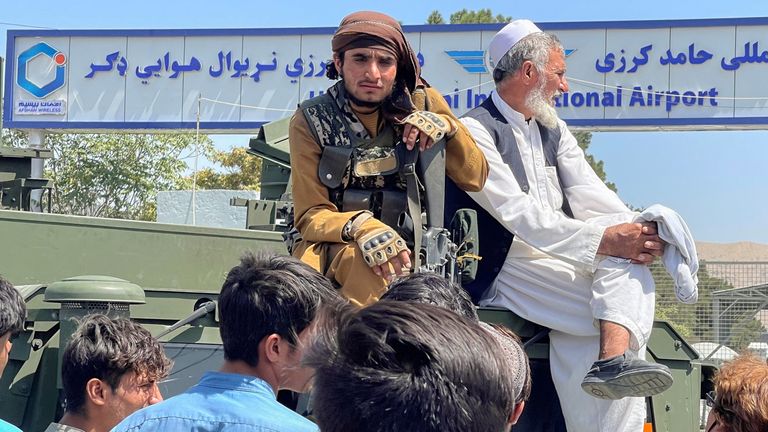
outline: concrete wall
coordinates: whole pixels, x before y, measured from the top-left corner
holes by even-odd
[[[232,197],[251,199],[259,199],[259,191],[213,190],[198,190],[195,194],[195,221],[194,225],[199,226],[233,228],[246,228],[246,207],[236,207],[228,205]],[[157,194],[157,222],[166,223],[191,225],[193,220],[192,209],[192,191],[164,191]]]

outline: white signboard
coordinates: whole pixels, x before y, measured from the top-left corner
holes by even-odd
[[[72,129],[97,131],[135,129],[194,129],[197,123],[207,131],[250,132],[266,122],[290,115],[301,101],[321,93],[332,84],[324,75],[326,61],[330,58],[330,39],[335,28],[200,30],[9,30],[5,98],[5,126],[11,128]],[[711,127],[752,128],[768,126],[768,18],[741,19],[576,23],[540,23],[542,28],[559,36],[566,50],[570,91],[558,100],[558,112],[573,126],[626,129]],[[502,24],[405,26],[405,31],[423,66],[423,77],[442,92],[455,113],[460,115],[485,100],[493,89],[486,49],[489,41]]]

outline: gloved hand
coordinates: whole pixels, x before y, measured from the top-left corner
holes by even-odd
[[[377,275],[391,281],[395,275],[400,276],[405,275],[403,269],[410,269],[411,265],[409,255],[409,251],[404,240],[390,227],[373,217],[370,212],[363,212],[353,219],[349,235],[358,245],[366,262]]]
[[[403,140],[409,150],[413,148],[417,139],[420,141],[420,148],[422,151],[429,147],[436,142],[445,137],[449,139],[456,133],[457,127],[450,117],[427,111],[414,111],[402,121],[405,125],[403,136]]]

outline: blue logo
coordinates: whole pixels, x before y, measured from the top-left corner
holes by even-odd
[[[470,73],[488,73],[488,69],[486,65],[484,51],[479,51],[475,50],[469,51],[450,50],[452,51],[444,51],[466,71]]]
[[[467,72],[476,74],[489,73],[488,63],[486,60],[486,54],[484,51],[472,50],[465,51],[459,50],[450,50],[445,52],[450,57]],[[564,49],[566,58],[576,51],[576,49]]]
[[[61,52],[52,47],[46,43],[40,42],[24,51],[19,54],[18,58],[18,63],[17,84],[23,89],[38,98],[44,98],[60,88],[65,84],[65,72],[66,56]],[[55,65],[55,75],[53,79],[46,84],[40,85],[30,80],[28,74],[31,60],[41,55],[49,57]]]

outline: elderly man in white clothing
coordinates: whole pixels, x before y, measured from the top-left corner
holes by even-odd
[[[631,223],[636,215],[594,174],[576,140],[554,109],[554,98],[568,89],[564,51],[556,37],[542,32],[529,20],[516,20],[505,27],[489,42],[496,91],[482,104],[461,118],[490,162],[489,177],[483,191],[468,194],[507,231],[515,236],[495,279],[484,294],[480,304],[506,307],[524,318],[550,328],[550,358],[552,374],[569,432],[592,431],[641,431],[645,412],[644,397],[664,391],[673,383],[667,367],[645,361],[645,347],[652,328],[655,300],[653,279],[646,265],[662,254],[664,246],[653,223]]]

